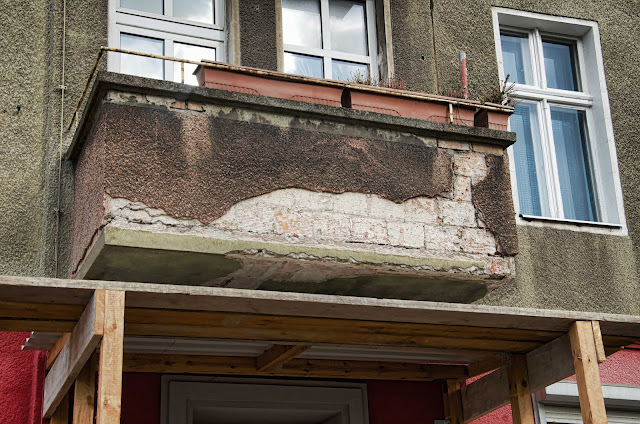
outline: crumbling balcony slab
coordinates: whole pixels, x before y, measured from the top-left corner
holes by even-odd
[[[77,278],[155,282],[181,281],[185,284],[469,303],[514,277],[517,239],[505,148],[516,140],[513,133],[399,117],[358,110],[246,94],[107,73],[98,74],[69,152],[75,164],[75,199],[71,275]]]

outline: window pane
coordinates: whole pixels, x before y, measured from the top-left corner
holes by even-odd
[[[542,151],[537,109],[535,104],[521,102],[516,106],[514,114],[510,118],[510,127],[517,135],[517,140],[513,148],[520,213],[538,216],[549,216],[548,201],[542,157]]]
[[[345,81],[355,81],[359,77],[366,80],[369,74],[367,65],[363,64],[340,61],[334,59],[332,62],[332,79],[340,80]]]
[[[174,45],[174,57],[179,58],[197,61],[201,61],[203,59],[216,60],[216,51],[214,48],[210,48],[179,43],[175,42]],[[193,73],[198,65],[184,63],[184,83],[193,85],[197,85],[197,78]],[[174,82],[182,82],[182,74],[181,63],[177,62],[174,62]]]
[[[548,88],[553,88],[576,91],[580,90],[577,76],[575,52],[575,46],[571,44],[564,44],[555,42],[543,41],[544,65]]]
[[[551,107],[551,117],[556,157],[564,214],[564,218],[590,221],[594,221],[596,217],[594,203],[595,203],[589,163],[588,139],[586,133],[586,121],[584,111],[555,107]]]
[[[331,50],[361,55],[368,55],[366,23],[365,14],[365,6],[364,2],[345,0],[329,0]]]
[[[160,79],[164,78],[163,60],[158,59],[127,54],[121,54],[120,65],[122,73],[139,76]],[[121,48],[125,50],[130,50],[138,52],[159,55],[163,55],[164,45],[163,40],[144,37],[127,34],[122,33],[120,39]]]
[[[162,15],[164,13],[163,8],[163,0],[120,0],[120,7],[125,8],[146,12]]]
[[[173,0],[173,17],[186,19],[188,20],[210,24],[214,24],[214,0]]]
[[[323,78],[324,74],[323,69],[323,58],[317,57],[309,56],[284,52],[284,72],[299,75],[312,77]]]
[[[515,83],[533,85],[532,74],[531,55],[529,49],[529,40],[527,36],[514,36],[501,34],[501,46],[505,78],[509,74],[509,82]]]
[[[322,48],[322,34],[321,29],[320,6],[319,0],[282,0],[283,30],[283,40],[284,44],[290,44],[300,46]]]

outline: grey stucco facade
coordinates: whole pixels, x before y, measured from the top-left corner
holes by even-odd
[[[433,1],[433,12],[428,1],[391,0],[390,7],[395,72],[407,81],[408,89],[431,92],[458,88],[458,50],[466,50],[472,94],[488,90],[498,83],[491,5],[546,14],[598,21],[629,236],[609,235],[545,227],[523,226],[518,227],[519,253],[516,259],[517,275],[515,281],[493,291],[477,302],[498,305],[640,314],[640,269],[639,176],[638,123],[634,111],[640,100],[632,91],[640,85],[640,75],[625,70],[640,60],[638,26],[640,22],[635,1],[597,2],[584,0],[565,3],[554,1],[532,2],[516,1]],[[0,274],[53,276],[57,267],[59,277],[67,277],[71,231],[72,185],[71,163],[65,159],[62,163],[60,188],[58,181],[58,153],[66,150],[74,131],[67,129],[99,48],[107,43],[107,2],[73,0],[66,3],[65,96],[62,143],[60,148],[61,77],[62,61],[62,1],[23,2],[6,9],[0,45],[0,62],[3,76],[0,86],[0,261]],[[274,69],[277,65],[276,9],[273,0],[249,2],[240,0],[240,43],[242,65]],[[60,226],[56,224],[58,203],[60,207]],[[436,88],[436,55],[438,84]]]

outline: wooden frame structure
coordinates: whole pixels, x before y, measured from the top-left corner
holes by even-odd
[[[576,373],[584,423],[606,423],[606,418],[597,365],[606,355],[640,339],[640,317],[615,315],[395,300],[385,300],[219,288],[135,283],[16,277],[0,277],[0,330],[58,332],[62,337],[50,351],[57,354],[46,378],[44,416],[55,422],[66,422],[64,417],[73,416],[74,423],[90,422],[94,413],[98,424],[120,423],[122,371],[203,374],[405,380],[442,380],[444,389],[446,412],[452,424],[466,423],[510,402],[515,423],[534,423],[530,393]],[[124,335],[230,340],[246,340],[266,342],[272,346],[256,357],[146,353],[125,353]],[[319,346],[325,345],[366,349],[397,348],[439,353],[444,359],[437,362],[355,360],[300,358]],[[95,412],[93,388],[96,368],[98,386]],[[67,411],[71,392],[75,397],[72,411]],[[466,379],[487,374],[465,386]],[[467,359],[471,353],[480,358],[472,363]]]

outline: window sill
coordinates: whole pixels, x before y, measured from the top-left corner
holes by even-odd
[[[587,221],[555,218],[521,214],[518,214],[519,217],[525,221],[529,222],[533,221],[554,223],[565,224],[580,227],[584,226],[587,227],[605,228],[614,229],[622,229],[623,225],[619,224]]]

